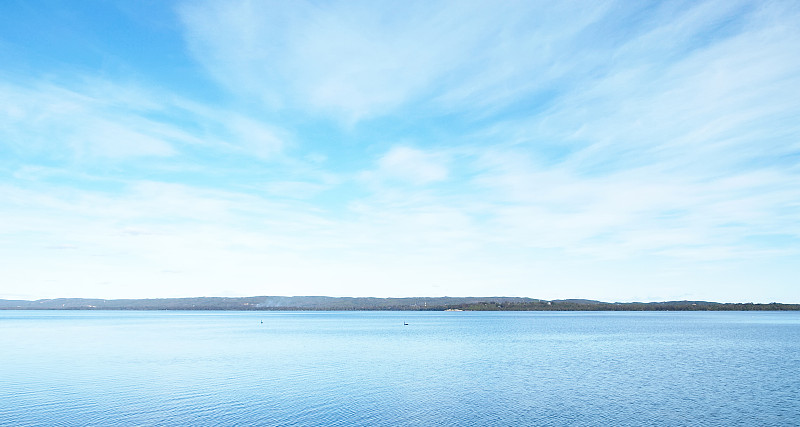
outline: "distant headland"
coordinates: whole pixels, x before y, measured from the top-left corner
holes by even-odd
[[[360,297],[291,296],[256,296],[252,297],[207,297],[140,299],[101,299],[67,298],[31,300],[0,300],[0,310],[219,310],[242,311],[314,310],[325,311],[527,311],[788,311],[800,310],[800,304],[772,303],[723,303],[700,301],[628,302],[606,302],[582,299],[545,300],[521,297],[417,297],[395,298]]]

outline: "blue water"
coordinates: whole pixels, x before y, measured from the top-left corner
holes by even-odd
[[[715,425],[800,425],[800,312],[523,313],[433,312],[170,312],[0,311],[0,426],[243,425]]]

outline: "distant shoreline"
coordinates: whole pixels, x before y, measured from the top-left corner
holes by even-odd
[[[0,300],[0,310],[173,310],[184,311],[191,310],[204,311],[211,310],[234,311],[800,311],[800,304],[782,303],[722,303],[703,301],[630,302],[624,303],[579,299],[547,300],[519,297],[417,297],[395,298],[302,296],[285,297],[281,296],[255,296],[251,297],[207,297],[140,299],[102,299],[68,298],[29,300]]]

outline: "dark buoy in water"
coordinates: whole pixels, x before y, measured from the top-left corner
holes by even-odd
[[[261,320],[260,323],[263,324],[263,320]]]

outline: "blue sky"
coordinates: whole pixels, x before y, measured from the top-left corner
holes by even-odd
[[[721,301],[800,302],[800,5],[793,1],[546,2],[202,1],[71,1],[0,1],[0,298],[237,296],[256,295],[427,296],[503,295],[542,298],[590,298],[614,301],[697,299]]]

